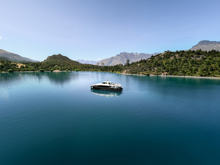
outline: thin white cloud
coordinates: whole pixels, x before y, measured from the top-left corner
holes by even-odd
[[[4,39],[3,38],[0,34],[0,40]]]

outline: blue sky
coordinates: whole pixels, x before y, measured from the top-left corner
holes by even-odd
[[[188,49],[199,41],[204,39],[220,41],[220,1],[214,0],[124,0],[0,0],[0,48],[17,53],[23,56],[38,60],[42,60],[50,55],[60,53],[73,59],[78,59],[97,60],[116,55],[121,52],[143,52],[148,53],[161,52],[167,50],[177,50]]]

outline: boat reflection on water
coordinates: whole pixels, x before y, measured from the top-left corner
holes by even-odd
[[[91,89],[91,92],[96,95],[104,97],[116,97],[121,95],[122,93],[122,91],[109,91],[101,90]]]

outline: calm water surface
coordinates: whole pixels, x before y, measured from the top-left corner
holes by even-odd
[[[71,73],[24,73],[0,74],[0,164],[3,165],[80,165],[95,165],[99,164],[106,165],[158,165],[220,165],[220,80],[191,79],[127,76],[108,73],[84,72],[73,72]],[[122,93],[111,93],[91,91],[89,85],[105,80],[109,80],[123,84],[124,89]]]

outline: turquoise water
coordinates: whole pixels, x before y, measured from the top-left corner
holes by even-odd
[[[172,78],[148,77],[129,76],[107,73],[85,72],[74,72],[70,73],[24,73],[0,74],[0,165],[70,165],[74,164],[79,165],[95,165],[99,164],[106,165],[114,165],[118,164],[123,165],[191,165],[220,165],[220,80],[215,80]],[[109,80],[123,84],[124,89],[122,93],[101,92],[91,91],[89,85],[105,80]]]

